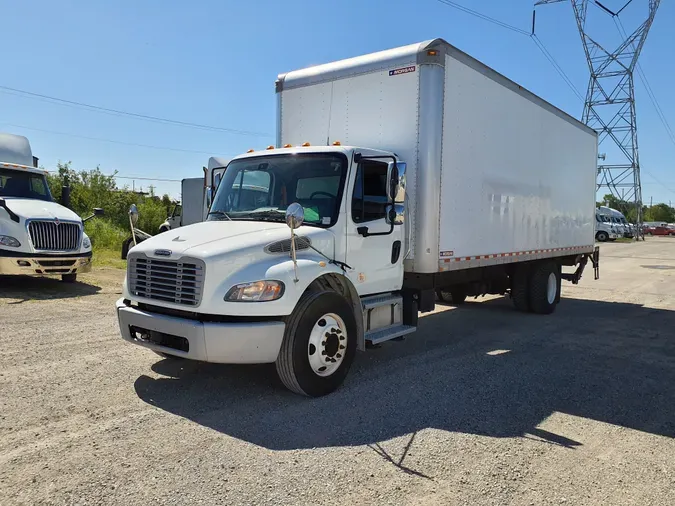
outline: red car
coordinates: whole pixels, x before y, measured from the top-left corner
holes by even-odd
[[[645,226],[645,234],[651,236],[675,236],[675,227],[669,226]]]

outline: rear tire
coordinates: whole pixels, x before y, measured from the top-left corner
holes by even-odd
[[[549,314],[554,313],[559,295],[559,282],[560,270],[558,266],[555,262],[542,262],[535,265],[532,271],[529,284],[529,303],[531,311],[537,314]]]
[[[67,274],[64,274],[61,276],[62,282],[67,283],[75,283],[77,280],[77,273],[71,273]]]
[[[283,341],[276,363],[276,370],[281,381],[289,390],[302,395],[313,397],[323,396],[336,390],[343,382],[353,361],[356,350],[357,329],[352,307],[343,297],[334,292],[310,292],[303,295],[292,314],[287,319]]]
[[[454,305],[460,305],[464,303],[467,297],[466,288],[463,286],[454,286],[448,290],[438,289],[437,292],[437,296],[442,302]]]
[[[523,312],[530,312],[529,297],[529,266],[522,264],[515,266],[515,271],[512,277],[511,292],[511,298],[516,309]]]

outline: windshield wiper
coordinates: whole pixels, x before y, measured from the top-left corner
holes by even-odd
[[[245,219],[256,219],[276,221],[285,221],[285,211],[275,210],[265,210],[263,211],[255,211],[249,212],[242,216],[241,217]]]
[[[208,214],[208,216],[213,215],[218,216],[222,216],[226,217],[229,221],[232,221],[232,218],[226,213],[222,211],[217,210],[215,211],[210,211]]]

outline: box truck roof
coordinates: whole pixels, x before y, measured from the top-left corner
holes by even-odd
[[[397,73],[415,72],[415,65],[432,64],[444,67],[446,55],[466,65],[542,107],[584,130],[597,135],[595,131],[580,121],[472,57],[440,38],[404,46],[298,70],[279,75],[275,85],[277,93],[290,89],[338,80],[344,78],[390,69],[390,74]]]

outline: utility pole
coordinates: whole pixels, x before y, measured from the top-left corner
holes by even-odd
[[[642,201],[633,72],[661,0],[640,0],[649,4],[647,18],[629,35],[624,31],[619,16],[634,1],[622,0],[620,9],[613,11],[598,0],[568,0],[571,2],[590,73],[582,121],[599,133],[599,145],[608,140],[618,149],[613,151],[611,163],[597,166],[597,189],[606,188],[617,197],[625,191],[625,198],[634,202],[636,213],[636,223],[640,231],[642,222]],[[587,24],[587,13],[589,2],[603,14],[610,16],[622,38],[620,43],[612,52],[599,43],[596,35],[591,36]],[[534,5],[557,3],[567,0],[537,0]]]

